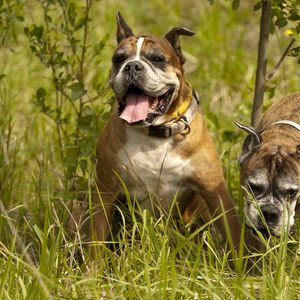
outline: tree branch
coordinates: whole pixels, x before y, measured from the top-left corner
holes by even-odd
[[[262,114],[262,107],[266,80],[265,75],[266,77],[266,68],[267,62],[266,53],[269,37],[270,26],[271,14],[271,0],[262,0],[262,8],[260,24],[260,32],[258,48],[257,66],[256,73],[255,89],[254,94],[252,113],[251,120],[251,124],[254,128],[257,126]]]
[[[291,48],[295,41],[295,39],[292,39],[285,50],[281,56],[279,60],[276,64],[272,71],[266,76],[266,82],[268,82],[274,75],[279,68],[281,64],[289,52]]]

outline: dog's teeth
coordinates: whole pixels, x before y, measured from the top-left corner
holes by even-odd
[[[158,99],[154,99],[152,104],[151,107],[153,109],[157,106],[158,102]]]

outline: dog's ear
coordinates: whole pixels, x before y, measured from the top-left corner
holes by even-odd
[[[125,21],[120,12],[117,12],[116,18],[117,20],[117,42],[119,43],[124,39],[128,37],[133,36],[134,34],[132,30]]]
[[[186,59],[185,58],[182,53],[180,44],[179,40],[179,36],[181,35],[188,36],[192,36],[196,33],[184,27],[176,27],[172,29],[165,35],[166,40],[167,39],[174,49],[176,53],[180,59],[181,64],[184,64]]]
[[[254,128],[253,127],[244,125],[236,121],[235,122],[236,126],[244,131],[248,133],[248,135],[243,145],[241,154],[239,158],[239,163],[242,165],[245,160],[252,154],[253,150],[257,149],[261,143],[262,142],[262,138],[260,134],[256,132]]]

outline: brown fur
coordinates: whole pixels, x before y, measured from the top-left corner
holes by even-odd
[[[267,165],[273,164],[274,165],[275,161],[284,161],[285,164],[290,163],[289,169],[294,167],[299,168],[298,158],[296,154],[296,149],[300,142],[300,132],[288,125],[279,124],[281,125],[272,126],[264,131],[262,135],[262,143],[258,150],[253,153],[254,154],[241,165],[241,182],[243,182],[245,177],[253,170],[259,169]],[[264,115],[256,130],[259,132],[273,123],[280,120],[289,120],[300,124],[300,94],[293,94],[295,95],[290,95],[283,98],[271,106]],[[281,167],[280,171],[284,171]],[[274,168],[272,173],[274,173]]]
[[[190,126],[190,134],[177,134],[168,138],[172,146],[171,153],[177,154],[184,160],[189,162],[189,169],[193,170],[188,176],[184,176],[181,185],[190,189],[177,199],[178,205],[183,221],[187,223],[191,222],[197,215],[202,214],[205,222],[222,213],[222,205],[226,213],[226,218],[228,222],[233,243],[236,247],[240,240],[240,228],[230,196],[225,183],[221,166],[215,147],[204,122],[202,114],[197,112]],[[108,123],[101,134],[97,147],[97,184],[98,192],[94,192],[93,209],[93,216],[89,232],[91,240],[103,241],[107,239],[113,222],[117,200],[122,192],[122,188],[116,174],[120,174],[124,167],[115,157],[122,151],[125,144],[130,142],[127,135],[126,126],[118,116],[116,103]],[[191,92],[191,88],[185,80],[180,59],[166,38],[159,38],[146,36],[141,50],[145,53],[152,47],[160,48],[166,56],[166,67],[168,72],[175,72],[180,82],[180,87],[177,95],[170,108],[168,115],[177,110]],[[137,37],[132,35],[131,29],[125,28],[124,30],[118,29],[118,34],[119,48],[126,48],[128,52],[135,53]],[[224,239],[228,239],[223,218],[216,220],[216,225]],[[147,129],[144,129],[146,139],[158,139],[153,137],[147,137]],[[111,73],[111,77],[118,71],[113,67]],[[128,161],[130,164],[130,153],[128,153]],[[147,149],[147,142],[145,142],[144,148]],[[175,211],[172,211],[173,215],[177,215]],[[127,37],[124,31],[128,32]]]
[[[187,179],[189,185],[193,186],[199,194],[190,199],[178,199],[179,207],[185,208],[182,211],[184,222],[188,223],[200,213],[202,212],[205,220],[209,221],[211,217],[222,214],[221,201],[226,212],[233,240],[236,246],[238,244],[240,231],[234,208],[224,181],[221,165],[212,141],[205,126],[201,115],[197,114],[191,125],[191,133],[183,137],[181,134],[171,137],[174,141],[174,147],[173,151],[180,153],[181,157],[191,158],[192,163],[195,167],[195,171],[191,178]],[[97,196],[95,194],[95,205],[98,206],[98,210],[93,216],[93,224],[96,240],[106,240],[115,210],[113,206],[115,204],[121,188],[115,175],[114,171],[118,172],[119,167],[114,159],[115,155],[121,148],[126,139],[125,127],[117,116],[114,113],[110,121],[100,137],[97,148],[97,155],[98,163],[97,168],[98,186],[106,212],[102,209]],[[217,221],[217,227],[225,239],[226,233],[222,218]]]
[[[277,121],[284,120],[294,121],[300,125],[300,94],[295,94],[284,97],[272,105],[263,116],[256,130],[257,133],[261,132],[261,143],[251,150],[249,155],[241,164],[241,185],[247,188],[247,178],[259,170],[259,172],[266,172],[269,182],[269,187],[267,193],[278,199],[284,199],[280,201],[288,201],[280,193],[279,184],[283,182],[293,182],[300,185],[300,154],[298,150],[300,142],[300,131],[289,125],[284,124],[270,125]],[[246,149],[252,135],[249,135],[244,143],[243,152]],[[296,206],[296,216],[299,215],[299,211],[300,203],[298,198]],[[259,249],[262,245],[256,241],[254,247]]]

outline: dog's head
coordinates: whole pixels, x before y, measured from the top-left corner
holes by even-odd
[[[112,68],[110,78],[110,83],[118,100],[120,117],[128,122],[128,124],[138,124],[143,126],[158,125],[170,121],[172,113],[181,103],[184,99],[186,92],[186,85],[183,76],[183,65],[185,61],[179,42],[179,35],[191,36],[195,33],[183,27],[174,28],[170,31],[162,38],[145,35],[141,36],[136,36],[118,12],[117,17],[117,38],[118,46],[112,58]]]
[[[300,196],[300,146],[296,139],[291,138],[281,139],[276,138],[276,128],[267,134],[262,135],[256,132],[253,128],[239,124],[236,124],[242,129],[249,133],[244,143],[240,158],[241,172],[241,184],[245,191],[246,203],[244,209],[246,220],[246,224],[251,228],[255,228],[265,234],[270,234],[278,237],[284,232],[292,233],[293,229],[296,204]]]

